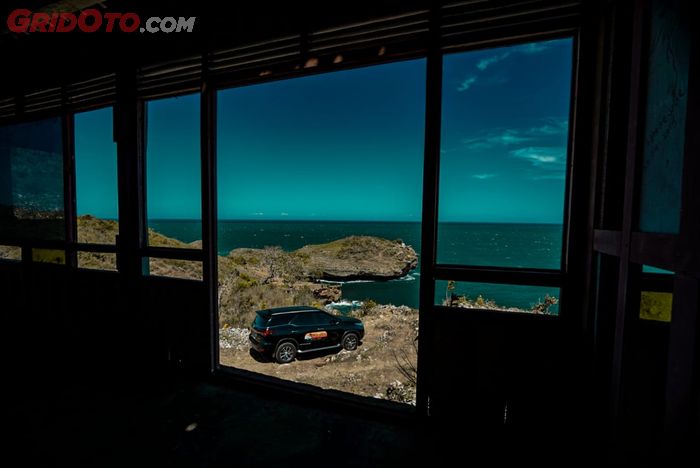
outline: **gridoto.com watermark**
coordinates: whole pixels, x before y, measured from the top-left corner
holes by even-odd
[[[9,31],[17,33],[66,33],[78,30],[87,33],[120,31],[126,33],[140,32],[145,33],[193,32],[197,17],[150,17],[143,22],[138,14],[131,12],[122,13],[114,12],[102,12],[97,9],[86,9],[78,13],[65,12],[57,13],[33,12],[27,9],[15,9],[8,15],[7,24]]]

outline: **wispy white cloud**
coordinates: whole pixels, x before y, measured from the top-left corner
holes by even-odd
[[[484,173],[486,174],[474,174],[470,177],[480,180],[483,180],[490,179],[497,176],[495,175],[497,174],[488,173]]]
[[[511,51],[507,51],[481,60],[476,65],[479,70],[482,71],[486,70],[490,66],[507,58],[511,55]]]
[[[256,213],[252,213],[252,215],[257,216],[262,216],[265,214],[262,212],[254,212]]]
[[[538,54],[551,48],[552,41],[543,42],[530,43],[517,46],[507,51],[501,52],[482,59],[477,62],[476,67],[480,72],[486,71],[489,67],[510,57],[515,54],[532,55]],[[460,91],[466,91],[476,80],[476,76],[472,75],[463,81],[461,85],[458,89]],[[507,82],[507,78],[500,77],[500,78],[490,84],[501,84]]]
[[[529,134],[534,135],[548,136],[566,134],[568,131],[568,120],[564,119],[560,119],[548,118],[550,119],[545,119],[543,125],[535,127],[530,128],[528,131]]]
[[[565,149],[561,147],[525,147],[510,151],[510,154],[514,157],[523,159],[531,162],[534,166],[541,167],[557,167],[564,164]]]
[[[546,41],[519,45],[504,51],[479,60],[476,64],[476,68],[482,73],[486,71],[491,66],[505,60],[511,56],[520,54],[525,55],[533,55],[541,53],[551,48],[553,41]],[[470,75],[463,80],[456,89],[461,92],[468,90],[477,80],[477,75]],[[508,82],[508,78],[502,77],[490,77],[486,76],[482,84],[487,85],[491,85],[502,84]]]
[[[527,136],[522,136],[520,131],[515,129],[506,129],[491,133],[482,136],[470,138],[462,140],[469,149],[487,149],[496,146],[506,146],[520,144],[533,140],[532,138]]]
[[[542,120],[543,124],[525,128],[497,128],[463,139],[462,142],[465,147],[473,150],[484,149],[488,149],[500,146],[510,146],[528,144],[532,146],[544,147],[551,146],[554,137],[559,142],[559,137],[565,135],[568,131],[568,121],[565,119],[547,118]]]
[[[534,180],[563,180],[565,179],[565,175],[563,171],[561,171],[556,173],[550,174],[546,174],[542,175],[534,176],[529,179]]]
[[[482,136],[480,136],[469,138],[463,140],[464,144],[470,149],[487,149],[496,146],[511,146],[533,141],[535,138],[526,134],[528,133],[518,129],[497,129]]]
[[[516,130],[511,130],[509,129],[498,135],[489,138],[489,142],[498,143],[504,145],[510,145],[517,144],[532,140],[532,138],[525,136],[520,136],[520,132]]]
[[[566,132],[565,128],[554,126],[547,124],[539,127],[534,127],[530,129],[530,134],[549,135],[556,135],[561,134]]]
[[[518,51],[524,54],[529,55],[537,54],[543,52],[551,47],[551,40],[546,42],[540,42],[524,44],[518,47]]]
[[[477,81],[477,77],[473,75],[472,75],[461,82],[457,89],[457,91],[458,91],[462,92],[467,90]]]

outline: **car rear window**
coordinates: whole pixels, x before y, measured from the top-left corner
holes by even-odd
[[[306,312],[300,313],[295,316],[293,320],[293,324],[300,326],[304,326],[316,324],[317,322],[316,318],[315,318],[313,313]]]
[[[257,314],[255,319],[254,322],[254,327],[261,328],[263,328],[269,326],[268,323],[270,317],[268,316],[263,316],[259,314]]]
[[[273,326],[284,325],[288,323],[289,323],[291,315],[289,314],[285,314],[281,315],[273,315],[268,323],[268,326]]]

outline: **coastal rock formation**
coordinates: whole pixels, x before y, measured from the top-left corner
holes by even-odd
[[[255,315],[255,310],[273,307],[305,304],[319,307],[342,299],[342,285],[321,282],[317,280],[344,281],[360,279],[385,280],[403,277],[417,266],[417,254],[413,249],[402,242],[367,236],[352,236],[324,244],[310,245],[289,253],[278,247],[267,247],[260,249],[244,248],[234,249],[227,255],[218,257],[219,282],[218,297],[220,323],[234,327],[249,326]],[[117,221],[99,219],[87,215],[78,217],[78,237],[80,242],[91,243],[114,243],[118,230]],[[202,280],[202,263],[174,259],[150,259],[150,275]],[[89,252],[79,252],[80,267],[112,270],[116,269],[115,256]],[[201,248],[201,241],[187,243],[168,237],[149,228],[148,233],[150,246],[182,248]]]
[[[305,276],[316,279],[342,281],[359,280],[387,280],[403,277],[417,266],[418,257],[414,249],[401,241],[393,241],[376,237],[366,236],[351,236],[324,244],[308,245],[296,251],[295,254],[303,259],[303,269]]]
[[[227,257],[237,265],[244,266],[249,273],[267,283],[278,281],[322,280],[333,281],[372,280],[389,280],[403,277],[417,266],[418,257],[414,249],[401,241],[395,241],[369,236],[351,236],[323,244],[311,244],[292,252],[286,252],[278,247],[267,247],[263,249],[241,248],[232,250]]]
[[[315,298],[325,304],[339,301],[342,296],[342,292],[340,287],[333,285],[328,285],[313,283],[309,283],[308,287],[312,292]]]

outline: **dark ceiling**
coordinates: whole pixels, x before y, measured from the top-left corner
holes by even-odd
[[[417,0],[383,1],[281,2],[277,4],[252,1],[225,2],[208,0],[153,0],[145,1],[123,0],[106,0],[99,2],[92,0],[12,0],[1,4],[2,28],[0,34],[0,55],[2,59],[2,89],[0,96],[12,95],[89,78],[121,68],[157,63],[200,53],[205,50],[219,49],[339,25],[425,8],[429,2]],[[111,12],[136,12],[143,20],[151,16],[197,17],[194,32],[165,34],[115,33],[10,33],[7,28],[7,16],[14,8],[25,8],[35,11],[74,11],[80,8],[98,8]]]

